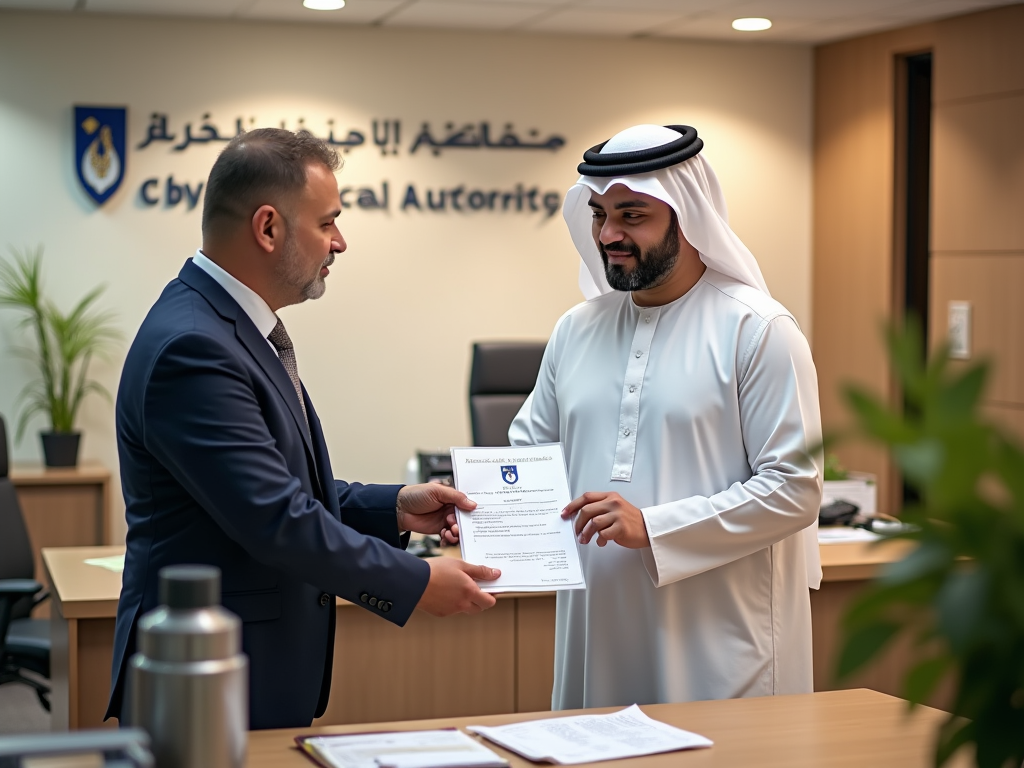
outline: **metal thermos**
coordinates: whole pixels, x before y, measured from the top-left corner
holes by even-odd
[[[242,768],[246,756],[248,721],[248,659],[241,651],[241,623],[238,617],[220,606],[220,570],[211,566],[182,565],[165,567],[159,571],[159,597],[161,605],[141,618],[138,625],[138,650],[129,661],[128,686],[130,725],[143,728],[149,733],[157,768]]]

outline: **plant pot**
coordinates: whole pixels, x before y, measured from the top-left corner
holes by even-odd
[[[43,449],[44,462],[47,467],[76,467],[81,436],[80,432],[63,433],[53,432],[40,432]]]

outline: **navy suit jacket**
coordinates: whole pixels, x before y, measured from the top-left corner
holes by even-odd
[[[325,711],[332,676],[336,594],[400,626],[407,621],[430,579],[427,564],[403,551],[394,511],[399,486],[359,485],[334,480],[320,423],[308,395],[304,399],[310,427],[307,432],[295,389],[273,349],[229,293],[189,259],[152,308],[128,352],[117,396],[116,415],[119,457],[128,526],[125,568],[116,621],[109,716],[121,716],[129,658],[135,650],[137,620],[157,605],[158,569],[171,564],[202,563],[221,568],[223,604],[243,620],[243,649],[250,659],[250,723],[252,728],[303,727]],[[374,607],[359,599],[363,594],[378,598]]]

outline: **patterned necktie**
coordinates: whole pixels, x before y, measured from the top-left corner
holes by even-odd
[[[308,430],[308,416],[305,408],[293,345],[282,321],[278,318],[277,323],[267,338],[277,351],[281,362],[292,383],[298,397],[299,402]]]

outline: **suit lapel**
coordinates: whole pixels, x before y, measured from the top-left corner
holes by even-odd
[[[338,506],[337,492],[333,485],[333,474],[330,464],[326,443],[318,416],[308,395],[303,385],[303,390],[309,423],[317,472],[320,479],[323,503],[334,516],[340,519],[340,510]]]
[[[220,285],[209,275],[189,259],[179,274],[179,279],[201,294],[222,317],[234,323],[236,336],[272,382],[283,398],[301,434],[307,453],[307,459],[314,472],[314,481],[318,483],[315,454],[309,432],[293,385],[279,358],[274,354],[266,338],[261,335],[249,317]]]

